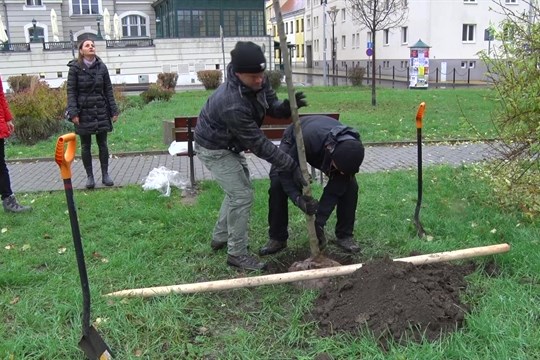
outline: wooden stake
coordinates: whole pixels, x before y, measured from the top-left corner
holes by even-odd
[[[284,58],[284,62],[285,75],[291,109],[291,115],[294,126],[299,163],[304,178],[309,184],[303,188],[303,195],[312,196],[311,188],[308,181],[309,177],[305,152],[305,148],[299,119],[294,86],[292,80],[292,70],[289,61],[288,49],[281,10],[279,0],[273,0],[273,5],[276,16],[277,27],[279,35],[281,53]],[[312,257],[316,257],[320,254],[320,250],[315,228],[315,221],[314,216],[305,214],[310,245],[310,249]]]
[[[147,297],[160,296],[177,293],[193,293],[219,291],[265,285],[278,284],[347,275],[361,268],[363,264],[344,265],[343,266],[276,274],[242,278],[222,280],[190,284],[164,286],[145,288],[124,290],[111,293],[104,295],[110,297]],[[421,265],[491,255],[510,251],[510,245],[505,243],[495,245],[464,249],[409,257],[394,259],[394,261],[410,262],[416,265]]]

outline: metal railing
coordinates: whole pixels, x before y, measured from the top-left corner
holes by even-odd
[[[109,48],[115,48],[136,47],[152,47],[154,46],[153,41],[154,40],[150,38],[146,38],[144,39],[133,39],[111,40],[106,40],[106,47]]]
[[[75,46],[76,46],[74,42],[68,41],[60,41],[56,42],[43,42],[43,48],[45,51],[66,50],[70,50]]]
[[[29,52],[30,50],[30,43],[13,43],[5,42],[7,43],[0,44],[0,52]]]

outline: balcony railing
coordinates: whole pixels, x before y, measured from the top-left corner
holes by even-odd
[[[138,47],[152,47],[154,46],[153,41],[153,39],[149,38],[146,38],[142,39],[133,39],[111,40],[107,40],[106,43],[106,47],[109,48],[115,48]]]
[[[57,42],[44,42],[43,44],[43,48],[45,51],[66,50],[70,50],[74,47],[76,46],[74,42],[68,41],[59,41]]]
[[[30,50],[30,43],[11,43],[5,42],[7,43],[0,44],[0,52],[29,52]]]

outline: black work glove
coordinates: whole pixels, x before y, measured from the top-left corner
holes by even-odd
[[[319,250],[321,250],[321,251],[325,249],[327,245],[327,240],[325,234],[324,229],[322,226],[315,224],[316,235],[319,243]]]
[[[300,188],[304,188],[303,187],[308,185],[308,184],[304,178],[301,170],[299,166],[298,166],[293,170],[292,174],[293,180],[296,186]]]
[[[311,196],[303,195],[299,195],[296,199],[296,204],[302,211],[308,215],[315,215],[317,211],[318,207],[318,201],[312,197]]]
[[[308,105],[305,99],[306,97],[303,92],[297,92],[296,94],[295,92],[295,97],[298,109],[299,108],[303,107],[308,106]]]

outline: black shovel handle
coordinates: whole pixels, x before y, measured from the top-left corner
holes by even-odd
[[[60,168],[61,174],[63,180],[67,203],[76,257],[81,284],[83,299],[83,313],[82,317],[83,335],[87,336],[90,328],[90,292],[87,272],[85,264],[84,255],[79,226],[76,209],[73,197],[73,191],[71,179],[71,164],[74,158],[76,146],[76,136],[73,132],[59,137],[56,146],[55,159]]]

